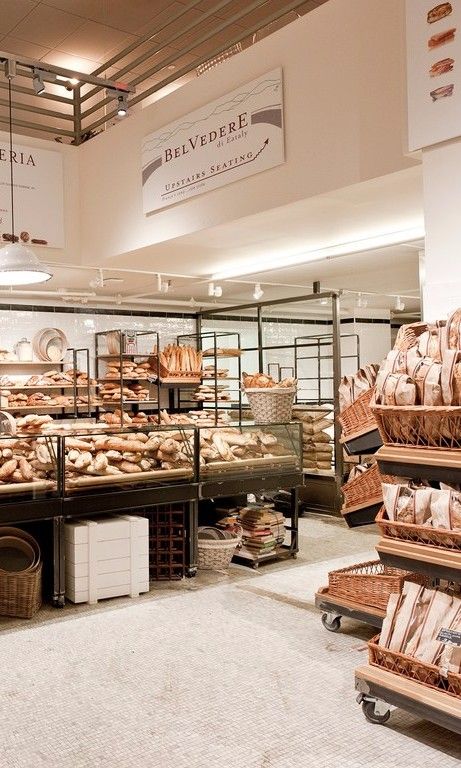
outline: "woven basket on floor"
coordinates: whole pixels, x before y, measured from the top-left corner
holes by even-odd
[[[433,689],[442,690],[448,694],[459,698],[461,694],[461,675],[449,672],[445,677],[439,667],[419,661],[413,657],[393,651],[379,645],[379,635],[368,642],[369,660],[371,665],[380,667],[400,676],[411,679],[425,686]]]
[[[374,431],[377,427],[376,420],[370,408],[370,404],[375,390],[374,387],[362,393],[349,407],[348,405],[339,415],[339,420],[342,430],[342,437],[343,441],[348,439],[356,434],[363,434],[369,431]]]
[[[296,393],[296,387],[274,387],[272,388],[245,388],[244,391],[247,396],[255,423],[261,424],[282,423],[291,421],[294,398]]]
[[[42,566],[39,547],[35,539],[27,533],[19,529],[8,527],[0,527],[0,537],[6,537],[12,541],[16,539],[19,545],[21,541],[27,543],[27,549],[31,549],[33,553],[33,559],[28,567],[22,571],[14,572],[7,571],[0,568],[0,615],[19,618],[32,618],[40,608],[42,600]]]
[[[386,609],[390,594],[394,592],[401,593],[406,578],[419,583],[427,583],[427,579],[423,576],[419,576],[399,569],[384,566],[380,561],[370,561],[334,571],[329,573],[329,595],[345,598],[353,602],[382,609]]]
[[[204,527],[198,529],[198,568],[205,570],[227,570],[229,567],[236,549],[241,546],[242,536],[242,530],[237,534],[227,531]],[[219,533],[222,538],[214,538]]]

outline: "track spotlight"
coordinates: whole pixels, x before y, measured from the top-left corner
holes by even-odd
[[[127,95],[125,94],[120,94],[118,97],[118,104],[117,113],[118,117],[124,117],[128,114]]]
[[[253,294],[253,298],[258,301],[258,300],[262,298],[264,292],[261,287],[261,283],[256,283],[255,286]]]
[[[397,296],[395,302],[395,310],[398,311],[404,311],[405,307],[405,303],[401,300],[400,296]]]
[[[44,93],[45,87],[43,80],[43,74],[41,70],[35,69],[33,71],[33,87],[36,95],[40,95]]]
[[[328,305],[329,301],[328,298],[323,298],[319,300],[320,305],[324,306]]]
[[[222,296],[223,291],[221,286],[216,285],[212,282],[211,282],[208,287],[208,296],[211,297],[218,298]]]
[[[358,293],[357,303],[357,307],[360,308],[366,308],[368,305],[368,301],[367,299],[363,297],[362,293]]]

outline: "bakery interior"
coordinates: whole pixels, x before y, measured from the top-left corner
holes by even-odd
[[[461,307],[457,262],[457,165],[461,160],[458,128],[427,122],[437,139],[424,141],[412,125],[410,55],[419,60],[415,35],[431,33],[436,54],[454,45],[459,4],[393,0],[265,0],[137,0],[127,5],[114,0],[4,0],[0,30],[0,637],[10,663],[0,687],[6,710],[0,726],[6,765],[87,768],[257,766],[332,765],[423,768],[440,759],[450,768],[461,761],[461,479]],[[444,107],[458,90],[435,91],[457,67],[446,58],[431,74],[431,104]],[[228,138],[239,147],[229,166],[222,160]],[[250,155],[243,149],[254,135],[266,140]],[[236,107],[252,99],[248,121]]]

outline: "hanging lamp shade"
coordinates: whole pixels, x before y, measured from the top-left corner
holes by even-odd
[[[17,242],[8,244],[0,249],[0,285],[12,286],[46,282],[52,277],[52,273],[49,267],[40,262],[32,250],[26,246]]]

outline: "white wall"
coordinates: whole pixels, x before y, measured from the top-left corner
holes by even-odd
[[[34,245],[34,249],[41,260],[45,261],[74,264],[79,264],[81,255],[80,242],[80,184],[79,151],[77,147],[55,143],[45,140],[21,135],[14,138],[15,143],[27,146],[56,152],[62,155],[63,164],[64,225],[65,244],[63,249],[44,247]],[[6,133],[0,131],[0,141],[6,142],[10,139]]]
[[[79,151],[82,183],[82,258],[88,263],[107,259],[209,227],[397,171],[418,161],[404,157],[405,133],[404,52],[404,3],[400,0],[332,0],[324,5],[158,102],[82,146]],[[140,145],[144,135],[163,126],[244,83],[280,65],[283,69],[285,86],[286,161],[283,165],[145,217],[142,212]]]

